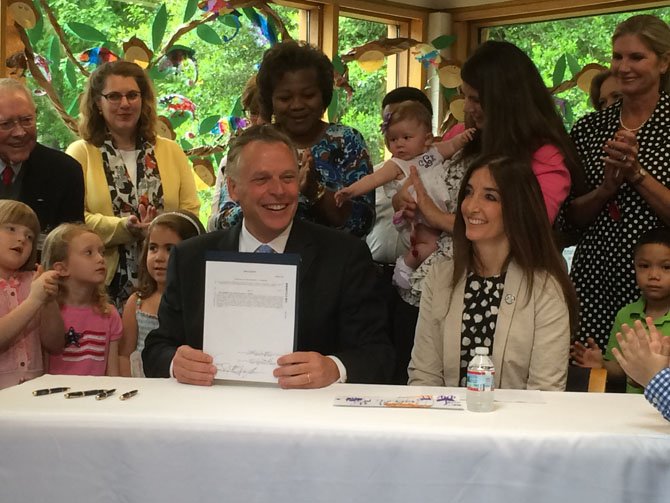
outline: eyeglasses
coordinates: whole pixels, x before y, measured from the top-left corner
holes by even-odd
[[[21,126],[24,130],[34,127],[36,122],[36,116],[24,116],[16,119],[12,119],[8,120],[0,121],[0,131],[7,132],[11,131],[15,128],[17,124]]]
[[[132,103],[136,101],[141,98],[141,92],[137,91],[130,91],[126,93],[115,92],[111,92],[106,94],[101,94],[107,101],[113,104],[120,104],[124,96],[128,102]]]

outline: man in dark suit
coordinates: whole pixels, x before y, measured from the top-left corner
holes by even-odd
[[[84,184],[82,170],[80,164],[65,153],[46,147],[36,142],[36,110],[30,91],[16,79],[0,79],[0,199],[11,199],[23,202],[32,208],[38,216],[43,235],[63,222],[84,221]]]
[[[377,279],[369,251],[364,242],[347,234],[295,218],[300,188],[311,178],[299,172],[296,152],[289,139],[271,126],[254,126],[241,134],[229,150],[227,168],[229,193],[242,207],[244,220],[234,228],[187,240],[173,249],[168,266],[167,286],[159,308],[159,328],[149,333],[142,356],[146,375],[150,377],[175,377],[181,382],[210,386],[217,371],[210,356],[202,351],[204,308],[205,254],[209,250],[253,252],[263,245],[269,245],[275,252],[298,253],[301,258],[298,292],[297,351],[279,358],[274,374],[283,388],[319,388],[336,382],[387,383],[393,368],[393,350],[386,332],[386,314],[383,296],[376,289]]]

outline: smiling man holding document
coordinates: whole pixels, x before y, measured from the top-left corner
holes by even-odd
[[[231,146],[228,155],[229,192],[242,208],[244,216],[242,223],[230,229],[187,240],[172,251],[168,269],[167,286],[158,311],[160,327],[149,334],[142,354],[147,377],[169,377],[170,373],[182,383],[211,385],[217,372],[210,355],[202,352],[204,309],[205,256],[208,251],[255,252],[260,246],[268,245],[277,253],[295,253],[301,256],[298,294],[297,351],[280,357],[274,372],[280,386],[286,388],[320,388],[336,382],[387,383],[393,368],[393,350],[386,331],[384,297],[376,290],[377,279],[369,251],[364,242],[347,234],[295,218],[299,194],[309,184],[310,176],[301,176],[295,149],[288,138],[269,125],[251,127],[241,134]]]

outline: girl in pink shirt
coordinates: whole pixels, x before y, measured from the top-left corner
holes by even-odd
[[[42,348],[56,352],[63,348],[63,326],[56,301],[58,290],[58,273],[54,271],[42,272],[41,268],[35,273],[36,252],[35,239],[40,233],[40,226],[37,217],[30,207],[21,202],[10,200],[0,200],[0,389],[15,385],[44,374]]]
[[[61,276],[60,308],[65,328],[66,343],[62,354],[49,356],[49,372],[53,374],[88,375],[119,375],[118,342],[122,334],[122,321],[116,309],[109,303],[105,289],[106,267],[104,257],[105,248],[99,236],[83,224],[61,224],[46,237],[43,254],[43,261],[46,268],[56,270]]]

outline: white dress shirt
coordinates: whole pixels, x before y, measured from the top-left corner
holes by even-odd
[[[16,181],[16,179],[21,169],[22,163],[17,163],[15,164],[11,164],[11,168],[12,168],[14,174],[13,177],[12,182]],[[1,158],[0,160],[0,174],[1,176],[4,171],[4,170],[7,166],[7,165]]]
[[[284,253],[285,248],[292,228],[292,221],[284,231],[274,239],[269,242],[264,243],[255,238],[248,230],[246,226],[246,219],[243,218],[242,227],[239,239],[238,252],[253,253],[262,245],[265,244],[269,246],[277,253]]]
[[[278,253],[284,253],[287,241],[292,227],[292,223],[279,235],[268,243],[264,243],[256,239],[247,229],[246,225],[246,221],[243,217],[242,228],[240,234],[238,251],[251,253],[255,252],[258,247],[264,244],[269,246]],[[346,382],[346,369],[340,359],[335,356],[326,355],[333,360],[338,368],[340,376],[338,382],[342,383]]]

